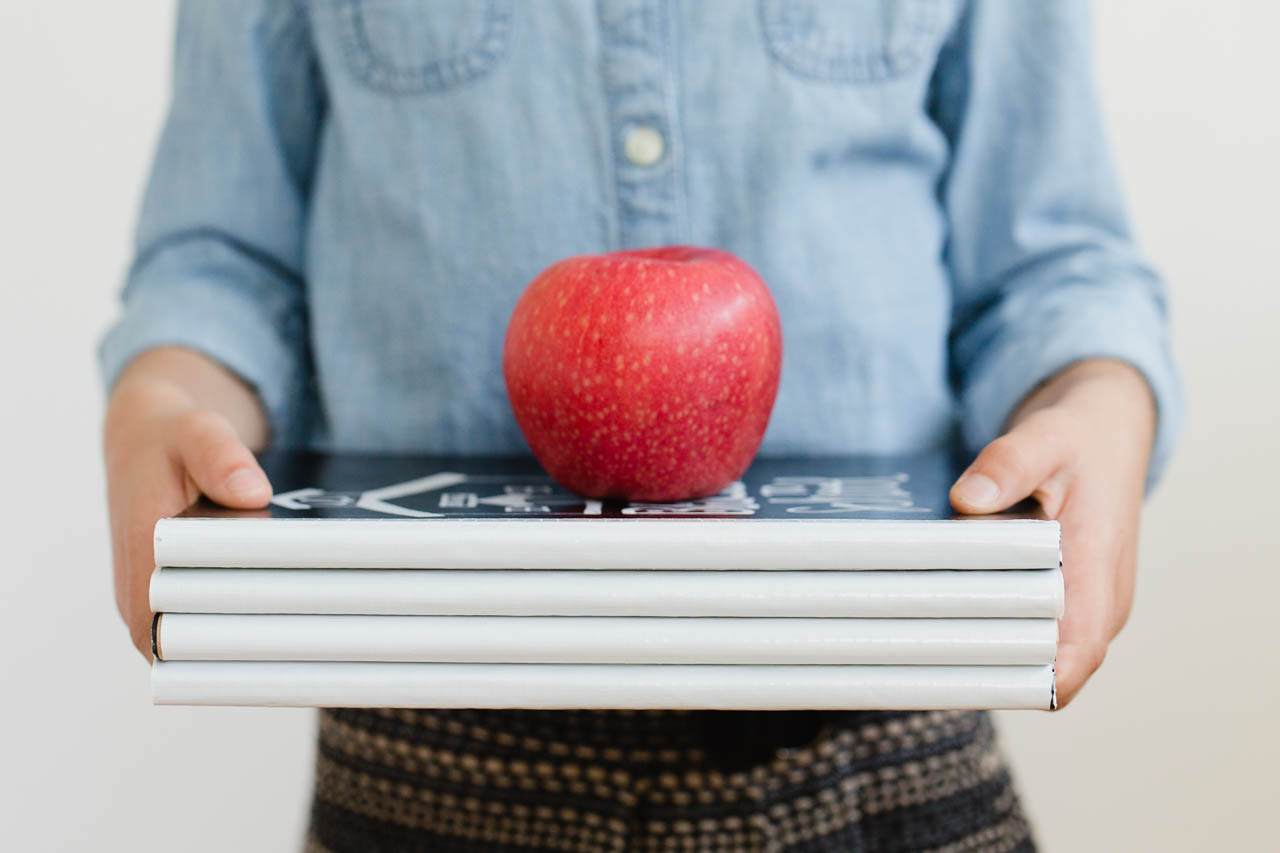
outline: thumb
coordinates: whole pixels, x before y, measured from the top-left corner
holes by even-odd
[[[225,506],[241,509],[252,509],[264,507],[271,497],[271,487],[266,476],[229,421],[221,415],[211,411],[197,411],[183,415],[177,426],[177,446],[185,472],[204,495]]]
[[[968,513],[986,513],[1000,511],[1035,493],[1051,517],[1056,517],[1061,490],[1049,483],[1063,467],[1066,460],[1060,435],[1051,413],[1046,410],[1027,417],[1011,430],[988,444],[952,487],[949,498],[957,511]]]

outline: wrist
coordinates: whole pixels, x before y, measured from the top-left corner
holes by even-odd
[[[1025,397],[1010,416],[1007,427],[1012,428],[1032,414],[1043,409],[1060,406],[1079,411],[1090,416],[1099,416],[1105,421],[1117,417],[1132,424],[1150,439],[1154,438],[1156,407],[1154,394],[1144,375],[1128,362],[1109,358],[1089,358],[1072,363],[1044,381]]]
[[[226,417],[243,443],[252,449],[260,449],[267,444],[269,428],[264,409],[254,390],[236,375],[203,354],[180,347],[162,347],[142,352],[122,371],[109,396],[105,429],[109,435],[120,420],[136,425],[138,417],[148,421],[167,420],[197,409],[213,411]]]

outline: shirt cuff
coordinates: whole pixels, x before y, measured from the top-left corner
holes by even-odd
[[[1001,312],[1008,322],[972,368],[961,399],[964,442],[975,453],[1003,432],[1005,423],[1019,403],[1041,383],[1074,362],[1089,358],[1111,358],[1129,363],[1145,377],[1156,402],[1156,430],[1145,487],[1148,494],[1156,486],[1172,452],[1183,418],[1182,390],[1168,345],[1164,312],[1146,286],[1104,287],[1081,283],[1064,286],[1035,296],[1034,304],[1008,305]]]
[[[267,412],[273,445],[299,444],[300,430],[305,429],[298,412],[307,380],[299,347],[302,340],[300,324],[294,319],[290,299],[263,287],[246,286],[244,281],[182,268],[166,270],[170,263],[152,262],[145,274],[132,280],[126,290],[124,312],[101,340],[98,353],[102,379],[109,392],[126,366],[142,352],[158,347],[177,346],[197,351],[235,374],[252,388]]]

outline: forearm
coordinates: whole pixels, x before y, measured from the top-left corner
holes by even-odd
[[[114,424],[143,403],[152,411],[170,411],[175,415],[192,410],[214,411],[229,420],[243,444],[254,450],[262,450],[269,437],[269,424],[261,403],[251,387],[225,368],[200,353],[180,347],[160,347],[145,351],[130,362],[121,374],[112,391],[108,403],[106,430],[110,435]]]
[[[953,323],[950,352],[965,441],[971,451],[984,447],[1038,411],[1070,399],[1069,410],[1088,411],[1105,423],[1114,421],[1111,411],[1085,397],[1112,398],[1125,413],[1146,403],[1146,388],[1120,399],[1139,377],[1122,373],[1132,364],[1150,386],[1157,414],[1154,440],[1140,455],[1149,460],[1144,489],[1155,484],[1170,454],[1181,419],[1181,393],[1169,347],[1164,282],[1134,245],[1104,129],[1090,60],[1090,24],[1086,3],[972,4],[935,75],[934,115],[953,148],[942,196],[950,228],[947,256],[953,284]],[[1009,133],[1009,116],[1018,116],[1018,133]],[[1126,445],[1134,456],[1136,440],[1125,435]]]

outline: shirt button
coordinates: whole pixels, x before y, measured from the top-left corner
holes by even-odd
[[[661,133],[653,127],[647,126],[639,126],[632,129],[627,135],[624,141],[624,153],[628,160],[638,166],[651,166],[658,162],[663,156],[665,149],[665,142]]]

